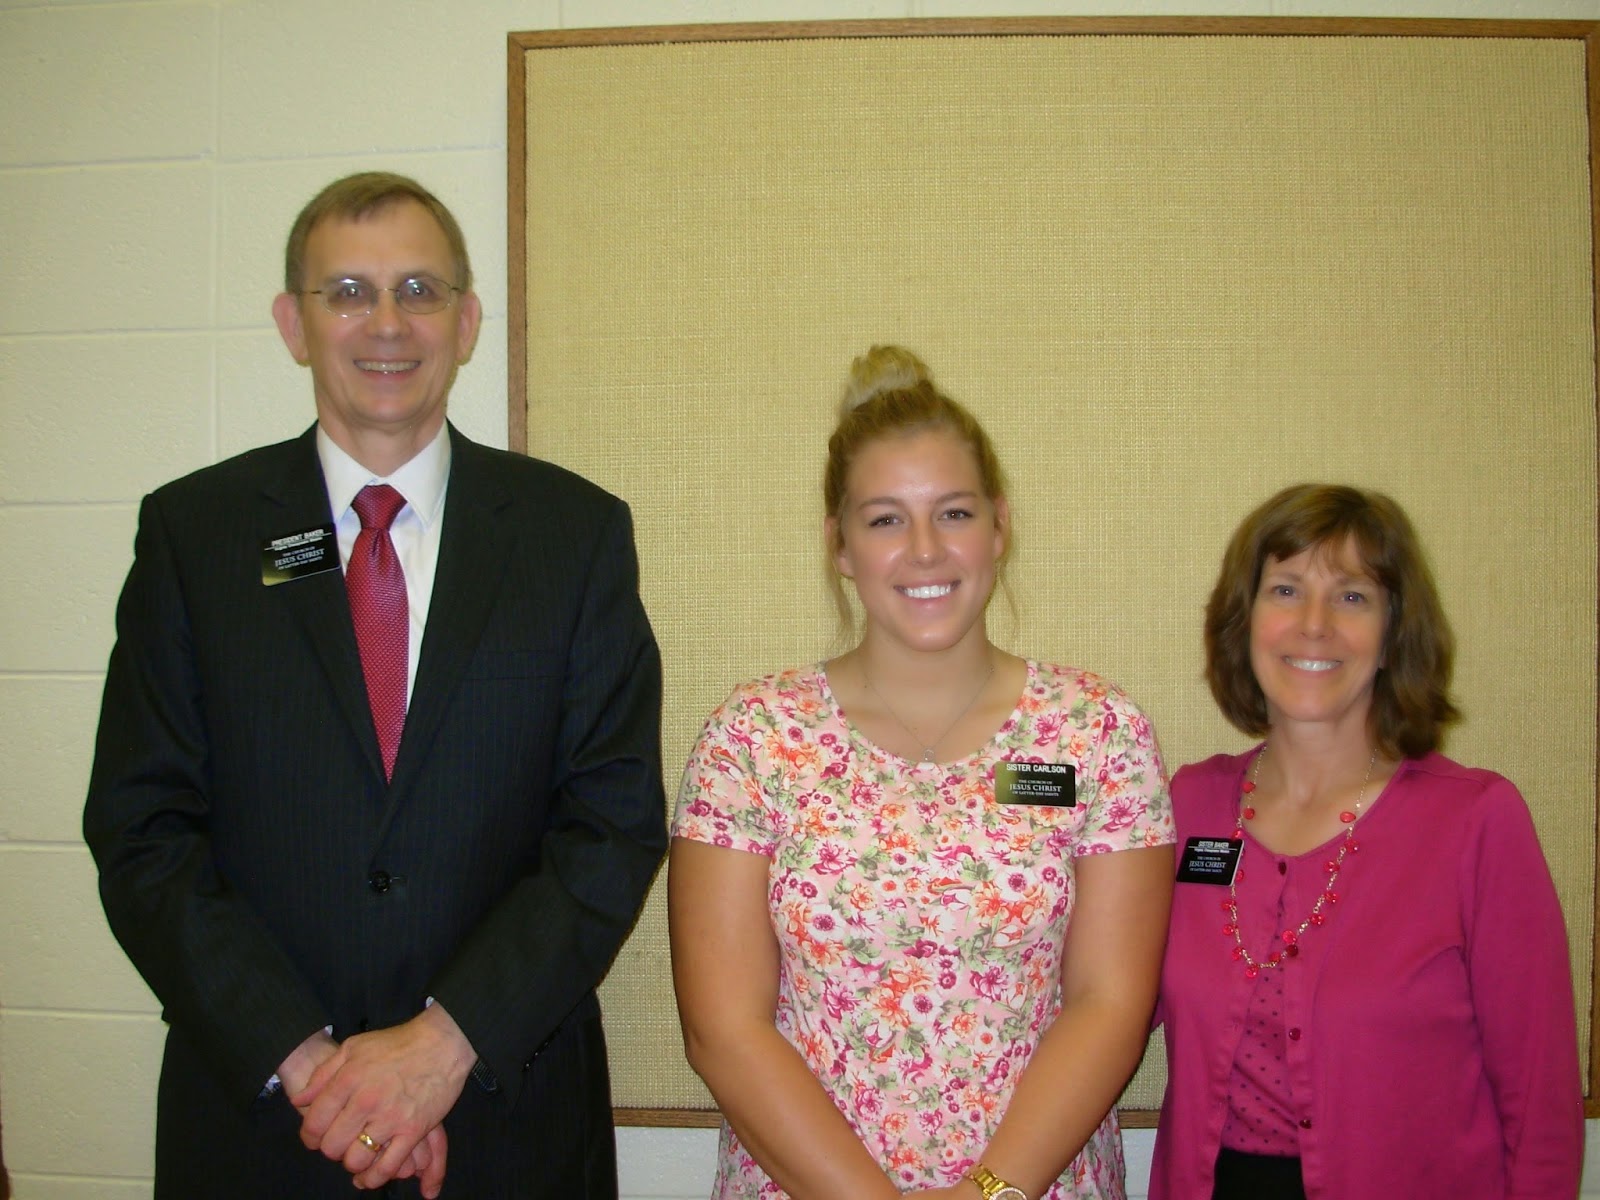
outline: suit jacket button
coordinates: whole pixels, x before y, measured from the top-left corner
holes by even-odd
[[[386,893],[390,889],[392,882],[392,876],[386,871],[379,869],[371,872],[368,879],[369,887],[373,892],[380,894]]]

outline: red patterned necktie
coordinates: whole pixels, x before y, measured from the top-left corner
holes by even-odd
[[[409,613],[404,575],[388,529],[406,500],[389,485],[368,485],[351,502],[362,524],[346,570],[345,579],[372,716],[387,778],[391,777],[405,717],[408,665]]]

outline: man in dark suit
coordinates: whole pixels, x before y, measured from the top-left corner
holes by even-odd
[[[275,318],[287,347],[311,372],[318,421],[300,438],[244,454],[166,485],[145,499],[110,660],[84,823],[111,928],[162,1004],[169,1029],[158,1094],[156,1197],[343,1198],[354,1184],[398,1196],[614,1198],[617,1188],[605,1050],[595,989],[632,925],[666,843],[659,754],[660,658],[639,601],[630,516],[624,503],[556,466],[474,445],[446,423],[444,406],[456,367],[470,355],[481,319],[462,236],[448,210],[411,179],[371,173],[334,182],[308,205],[292,230]]]

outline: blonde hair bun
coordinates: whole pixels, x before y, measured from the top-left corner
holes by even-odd
[[[931,373],[925,364],[914,353],[900,346],[882,344],[872,346],[866,353],[855,358],[844,386],[840,407],[841,418],[883,393],[911,390],[921,383],[931,383]]]

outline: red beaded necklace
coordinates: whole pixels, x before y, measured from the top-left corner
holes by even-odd
[[[1255,979],[1263,969],[1276,968],[1299,955],[1299,939],[1310,927],[1323,925],[1326,919],[1324,907],[1338,903],[1339,897],[1334,886],[1347,856],[1360,850],[1355,838],[1355,829],[1379,752],[1374,748],[1353,810],[1342,810],[1339,816],[1347,831],[1334,856],[1326,862],[1327,880],[1310,913],[1297,927],[1280,931],[1282,947],[1271,951],[1265,958],[1258,960],[1244,947],[1239,927],[1236,883],[1243,878],[1243,858],[1230,883],[1229,898],[1221,905],[1228,918],[1222,932],[1235,942],[1231,958],[1244,964],[1246,978]],[[1253,763],[1249,779],[1244,782],[1234,836],[1242,845],[1244,821],[1255,818],[1255,808],[1248,803],[1248,798],[1256,789],[1260,766],[1267,753],[1264,745]]]

